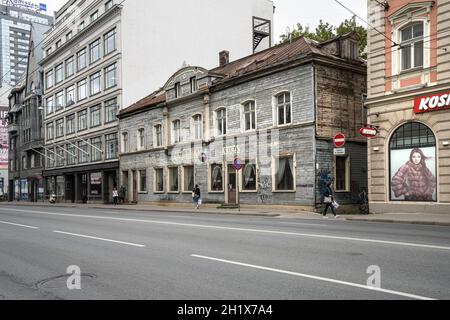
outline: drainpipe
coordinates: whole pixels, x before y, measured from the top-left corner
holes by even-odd
[[[209,141],[210,139],[210,94],[208,93],[204,95],[203,100],[203,127],[204,141]]]
[[[318,104],[317,91],[318,91],[317,86],[317,71],[314,62],[312,63],[313,77],[313,85],[314,107],[314,134],[313,138],[314,158],[314,162],[315,166],[314,170],[315,174],[314,179],[314,207],[316,210],[317,202],[317,198],[318,178],[317,180],[318,174],[319,164],[317,158],[317,121],[318,117],[317,115],[318,107],[317,109]]]

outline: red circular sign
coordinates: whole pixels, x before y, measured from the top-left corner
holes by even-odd
[[[339,148],[343,147],[344,146],[346,142],[346,136],[340,133],[335,136],[333,141],[336,147]]]
[[[233,168],[237,170],[238,171],[240,171],[243,167],[244,166],[240,160],[241,159],[236,158],[233,163]]]

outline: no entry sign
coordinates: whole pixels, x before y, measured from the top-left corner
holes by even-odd
[[[346,142],[346,136],[340,133],[335,136],[333,141],[335,145],[338,148],[343,148]]]

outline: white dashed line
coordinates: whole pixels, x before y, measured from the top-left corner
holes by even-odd
[[[127,242],[120,241],[102,238],[78,234],[65,232],[61,231],[52,231],[55,233],[66,235],[91,239],[109,242],[121,244],[138,247],[142,248],[146,246],[144,245]]]

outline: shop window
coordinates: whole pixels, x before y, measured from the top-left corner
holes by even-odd
[[[193,190],[194,188],[194,167],[192,166],[187,166],[183,167],[183,192],[189,192]]]
[[[223,191],[223,166],[220,164],[215,164],[211,165],[211,191]]]
[[[164,170],[161,168],[157,168],[155,169],[154,170],[154,188],[155,192],[164,192]]]
[[[286,157],[282,157],[275,159],[274,164],[275,162],[275,175],[274,179],[275,183],[275,191],[295,191],[294,174],[295,173],[294,166],[294,159],[291,155]]]
[[[146,170],[139,170],[139,192],[147,192],[147,179]]]
[[[65,193],[65,183],[64,176],[57,176],[56,179],[56,195],[58,199],[64,199]]]
[[[336,157],[335,160],[335,188],[337,192],[349,192],[350,190],[350,158],[348,157]]]
[[[90,176],[90,194],[93,196],[101,196],[102,192],[102,174],[101,172],[97,172],[95,173],[91,173]]]
[[[436,140],[432,131],[426,126],[420,123],[412,122],[404,125],[397,129],[391,138],[389,147],[390,163],[390,197],[391,201],[409,201],[418,202],[422,201],[429,202],[433,202],[437,201],[436,188],[437,183],[436,178]]]
[[[169,191],[172,192],[178,192],[179,190],[179,180],[178,167],[171,167],[173,168],[169,168]]]
[[[257,189],[257,173],[256,164],[246,161],[245,163],[245,167],[242,169],[241,180],[242,191],[256,191]]]

